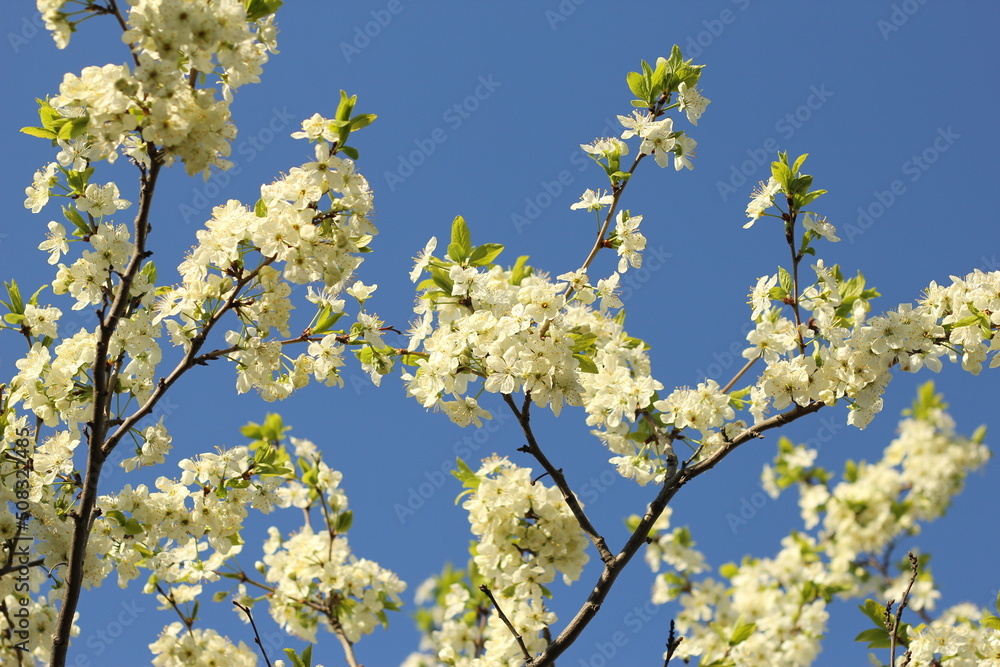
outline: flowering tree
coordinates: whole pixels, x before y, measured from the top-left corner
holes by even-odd
[[[149,645],[157,665],[257,664],[248,640],[214,632],[202,598],[230,599],[250,622],[262,608],[291,636],[319,643],[322,629],[338,638],[348,664],[357,665],[353,646],[402,607],[405,585],[393,572],[353,553],[346,537],[354,520],[340,478],[314,442],[292,436],[277,414],[242,428],[249,444],[186,458],[154,483],[99,489],[111,453],[126,448],[125,472],[166,464],[173,443],[165,424],[148,419],[180,379],[231,361],[238,389],[278,402],[313,381],[341,386],[349,350],[376,386],[399,365],[407,394],[466,428],[494,418],[479,400],[496,393],[519,425],[534,469],[516,464],[511,455],[457,463],[474,541],[467,569],[447,569],[420,588],[417,619],[425,640],[406,665],[552,665],[592,621],[622,570],[641,549],[656,576],[651,599],[680,605],[665,642],[665,660],[697,660],[700,665],[810,664],[819,651],[831,600],[858,598],[874,626],[859,637],[892,663],[1000,665],[1000,619],[968,604],[931,615],[938,593],[924,558],[910,555],[896,574],[892,547],[944,512],[966,476],[989,458],[982,432],[960,436],[931,384],[924,386],[878,463],[848,462],[839,478],[816,463],[816,451],[783,438],[763,481],[772,496],[796,486],[803,522],[774,556],[724,565],[714,578],[688,527],[671,525],[674,495],[749,441],[819,410],[846,410],[847,423],[862,429],[877,415],[892,374],[957,363],[972,374],[1000,364],[1000,273],[976,271],[947,285],[930,284],[919,301],[874,314],[875,288],[817,256],[838,234],[816,206],[824,192],[802,170],[806,158],[779,154],[745,210],[750,222],[782,226],[787,266],[755,282],[744,366],[723,384],[713,379],[669,391],[652,376],[649,345],[625,332],[619,281],[644,261],[643,215],[622,205],[639,166],[691,170],[696,140],[688,135],[710,103],[699,91],[701,70],[678,49],[626,76],[634,110],[618,117],[622,134],[582,146],[605,176],[572,207],[597,219],[592,249],[579,265],[546,272],[521,257],[510,263],[498,243],[473,244],[470,226],[456,216],[445,241],[431,237],[410,274],[419,294],[407,347],[386,344],[387,323],[365,308],[375,289],[356,278],[364,257],[374,245],[373,195],[349,140],[376,118],[354,110],[358,99],[343,92],[333,117],[313,115],[291,136],[309,142],[315,157],[262,187],[257,202],[218,202],[171,286],[158,280],[152,204],[163,168],[179,162],[192,177],[226,169],[235,131],[229,109],[240,86],[256,82],[276,47],[275,0],[214,0],[204,3],[133,0],[127,12],[114,1],[85,4],[73,14],[62,0],[39,0],[39,8],[60,49],[85,18],[117,21],[132,62],[67,73],[55,96],[39,101],[39,124],[22,130],[52,143],[56,159],[36,171],[24,205],[35,213],[63,204],[39,247],[57,269],[50,285],[60,305],[90,315],[75,332],[41,289],[7,282],[6,341],[22,337],[27,347],[3,393],[0,525],[0,655],[10,664],[69,664],[80,596],[115,573],[123,589],[135,581],[178,617]],[[532,411],[548,408],[557,418],[564,406],[579,407],[616,473],[650,490],[650,503],[630,519],[625,545],[611,545],[594,525],[553,450],[534,433]],[[260,559],[250,573],[236,562],[249,516],[300,508],[302,527],[270,530]],[[589,596],[574,617],[560,621],[547,603],[557,573],[569,585],[594,555],[603,565]],[[98,173],[117,160],[127,161],[138,178],[132,223],[118,221],[134,205]],[[306,318],[293,322],[292,285],[307,285]],[[615,253],[618,263],[605,276],[594,262],[601,253]],[[309,649],[286,656],[295,665],[312,663]]]

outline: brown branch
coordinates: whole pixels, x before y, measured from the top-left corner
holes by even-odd
[[[497,612],[500,618],[505,624],[517,642],[526,661],[530,663],[532,659],[530,654],[526,647],[522,638],[502,610],[488,586],[485,584],[479,585],[479,590],[485,594],[490,600]]]
[[[664,667],[668,667],[669,662],[673,657],[677,649],[683,640],[683,636],[677,636],[675,632],[675,623],[673,619],[670,622],[670,627],[668,636],[667,649],[664,662]]]
[[[352,643],[347,637],[344,630],[338,619],[334,617],[329,619],[334,629],[334,633],[337,637],[341,644],[349,667],[364,667],[357,662]]]
[[[541,450],[530,427],[530,400],[527,395],[522,409],[518,409],[512,397],[508,394],[503,394],[504,400],[510,407],[522,428],[528,443],[518,450],[530,454],[536,458],[545,470],[552,478],[581,528],[597,549],[601,559],[606,564],[612,561],[614,557],[608,548],[605,539],[601,536],[588,518],[575,495],[570,488],[561,470],[554,467]]]
[[[157,591],[163,598],[174,610],[178,615],[189,633],[191,633],[195,619],[191,616],[186,615],[177,604],[172,594],[163,590],[159,583],[155,584]]]
[[[885,625],[890,637],[890,665],[895,665],[895,657],[897,645],[898,632],[900,625],[902,612],[906,608],[908,601],[908,597],[918,574],[918,561],[912,552],[908,552],[911,569],[911,574],[909,582],[894,616],[892,613],[892,607],[895,600],[890,599],[887,603],[885,609]]]
[[[242,605],[236,600],[232,600],[234,605],[245,613],[252,627],[255,636],[254,641],[259,647],[267,667],[272,667],[265,649],[262,642],[250,609],[246,606]]]
[[[31,568],[32,567],[41,567],[44,563],[44,558],[39,558],[22,565],[10,565],[10,564],[0,567],[0,577],[19,571],[23,567]]]
[[[232,292],[223,305],[212,315],[199,332],[191,341],[190,347],[174,369],[166,378],[161,378],[147,401],[121,423],[115,432],[103,443],[102,450],[105,456],[109,455],[121,440],[141,419],[150,414],[169,388],[186,372],[199,363],[198,353],[204,344],[210,332],[226,313],[233,309],[239,299],[239,292],[257,276],[261,268],[273,262],[275,258],[267,258],[256,269],[238,280]]]
[[[762,437],[763,432],[782,426],[806,415],[819,411],[825,404],[819,401],[803,406],[796,406],[784,413],[779,414],[748,428],[732,440],[726,443],[712,456],[698,463],[678,470],[664,481],[663,486],[648,507],[646,513],[621,551],[610,561],[606,563],[590,595],[573,618],[559,635],[539,656],[527,663],[529,667],[550,666],[574,642],[597,613],[618,576],[642,545],[646,543],[649,532],[669,502],[683,485],[712,468],[741,444]]]
[[[735,384],[763,355],[759,355],[749,360],[746,363],[734,376],[721,390],[721,393],[725,394],[729,392]]]
[[[93,521],[97,515],[95,510],[101,471],[107,456],[102,444],[109,427],[109,410],[113,389],[108,383],[106,360],[112,336],[131,301],[129,292],[147,254],[145,249],[147,236],[150,230],[149,219],[152,200],[161,164],[155,148],[150,150],[150,169],[141,168],[139,206],[135,221],[135,239],[133,252],[128,264],[120,276],[118,291],[109,309],[101,319],[92,370],[94,391],[93,396],[93,414],[87,428],[88,434],[87,466],[79,508],[69,515],[74,525],[66,577],[66,590],[54,630],[51,657],[52,667],[64,667],[74,618],[83,582],[86,550]]]

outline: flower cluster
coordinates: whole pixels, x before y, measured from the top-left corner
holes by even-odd
[[[682,609],[677,618],[678,631],[685,637],[675,656],[682,659],[698,656],[701,665],[724,658],[737,667],[762,664],[809,665],[817,657],[826,628],[828,603],[835,597],[848,598],[870,595],[882,600],[899,597],[911,577],[908,567],[897,577],[881,569],[890,549],[903,538],[919,533],[919,523],[941,517],[969,473],[981,467],[989,457],[980,431],[970,439],[959,435],[930,383],[922,389],[908,417],[900,423],[900,434],[885,450],[882,460],[873,464],[849,462],[842,481],[832,486],[832,474],[815,465],[816,452],[782,440],[773,466],[765,468],[764,486],[775,495],[792,484],[799,486],[801,514],[806,531],[783,538],[779,552],[772,558],[745,558],[742,563],[723,566],[719,571],[727,583],[709,576],[694,578],[705,569],[704,556],[696,550],[686,527],[667,531],[670,512],[665,512],[655,527],[660,532],[647,551],[647,560],[656,572],[665,563],[670,569],[657,577],[652,599],[660,604],[677,598]],[[924,654],[954,655],[977,651],[988,656],[996,633],[972,624],[982,613],[973,607],[974,612],[958,615],[948,612],[932,623],[920,626],[911,648]],[[929,571],[924,567],[909,593],[908,609],[922,613],[932,610],[939,595]],[[734,527],[744,521],[730,514]],[[946,640],[948,647],[934,644]]]
[[[281,399],[308,383],[310,375],[329,385],[342,384],[338,372],[345,340],[343,333],[330,333],[330,325],[344,314],[344,300],[338,297],[349,287],[353,273],[362,261],[359,254],[377,231],[369,219],[374,205],[366,178],[356,171],[353,160],[337,156],[331,144],[321,138],[315,145],[316,160],[290,170],[288,174],[261,189],[261,198],[253,209],[232,200],[213,209],[213,217],[198,234],[198,242],[180,268],[182,283],[161,297],[155,321],[165,320],[173,342],[188,348],[206,327],[210,327],[223,309],[232,308],[244,326],[227,332],[228,357],[237,363],[239,374],[237,389],[242,392],[257,388],[267,400]],[[315,282],[323,283],[318,293],[310,287],[310,297],[323,315],[300,341],[310,340],[308,351],[292,359],[283,353],[283,341],[270,337],[273,331],[287,337],[290,333],[291,285]],[[359,319],[359,336],[370,344],[380,344],[378,318],[362,313]],[[363,302],[371,288],[357,300]]]
[[[400,609],[400,595],[407,586],[394,573],[367,559],[359,559],[351,552],[346,534],[353,521],[347,498],[340,486],[342,475],[325,464],[316,446],[308,440],[291,438],[300,472],[279,491],[278,506],[299,508],[308,513],[315,506],[322,508],[324,528],[317,531],[308,523],[292,535],[283,537],[276,527],[270,527],[264,546],[264,557],[257,567],[265,575],[267,584],[257,584],[270,592],[267,598],[270,614],[285,631],[311,642],[316,642],[316,632],[321,627],[344,636],[347,641],[354,642],[381,624],[387,624],[386,611]]]
[[[588,559],[585,548],[589,544],[557,488],[531,481],[531,469],[518,467],[505,458],[494,457],[484,461],[475,473],[461,463],[458,475],[471,490],[462,507],[469,512],[472,532],[478,539],[473,548],[474,581],[484,581],[500,608],[521,636],[528,651],[536,655],[547,646],[542,632],[556,620],[556,615],[545,607],[548,586],[559,572],[567,584],[578,578]],[[443,602],[427,622],[424,649],[433,653],[412,655],[407,665],[440,664],[468,667],[523,664],[523,656],[512,634],[496,612],[481,605],[482,593],[471,590],[471,586],[446,574],[439,580],[431,580],[422,588],[421,597],[428,598],[433,588],[439,588]]]
[[[65,118],[83,118],[88,141],[82,145],[63,147],[85,160],[107,159],[113,162],[119,148],[131,153],[139,141],[162,147],[165,162],[181,159],[190,175],[202,172],[207,176],[211,167],[229,168],[230,141],[237,133],[230,116],[231,91],[244,84],[258,81],[261,68],[275,48],[273,14],[255,18],[249,23],[245,4],[237,0],[215,0],[195,4],[158,0],[132,0],[123,39],[132,46],[136,64],[132,70],[122,65],[93,66],[84,68],[80,75],[66,74],[58,94],[50,103]],[[49,29],[53,30],[58,45],[64,48],[73,29],[58,0],[39,0],[38,4]],[[216,76],[221,88],[221,99],[214,88],[197,88],[193,85],[199,74]]]
[[[607,302],[614,294],[604,280],[594,289],[583,271],[560,275],[557,281],[531,271],[522,264],[513,268],[464,266],[460,263],[427,255],[420,261],[433,278],[421,284],[425,291],[415,310],[420,316],[409,345],[416,372],[403,375],[409,393],[427,407],[441,409],[462,426],[492,416],[475,399],[480,385],[485,392],[509,395],[524,391],[538,407],[548,407],[558,415],[563,405],[582,405],[588,413],[587,422],[617,457],[626,457],[629,462],[642,452],[645,469],[652,469],[646,446],[627,438],[639,411],[648,407],[661,384],[650,377],[650,364],[644,343],[626,334],[619,319],[587,306],[599,297]],[[627,476],[646,475],[630,463],[619,466]]]
[[[237,667],[256,667],[258,654],[244,643],[234,644],[226,637],[220,635],[214,630],[197,628],[186,630],[181,622],[174,622],[164,628],[157,640],[148,646],[154,657],[151,663],[156,667],[209,667],[222,664]]]
[[[924,367],[940,371],[943,359],[960,362],[967,371],[978,373],[990,351],[995,351],[990,365],[1000,365],[1000,337],[995,336],[1000,323],[1000,272],[975,272],[963,278],[953,277],[952,285],[942,286],[932,283],[916,306],[906,303],[882,315],[865,318],[868,305],[863,278],[844,280],[836,266],[832,271],[820,263],[814,266],[818,282],[803,292],[798,305],[809,314],[809,323],[798,327],[768,302],[783,296],[774,294],[776,278],[762,278],[751,297],[757,317],[756,327],[747,337],[751,345],[742,355],[750,360],[762,356],[767,366],[752,390],[754,416],[758,422],[767,414],[767,405],[779,410],[793,403],[803,406],[815,401],[831,405],[846,397],[851,406],[848,422],[862,428],[882,409],[881,396],[891,378],[892,366],[912,373]]]

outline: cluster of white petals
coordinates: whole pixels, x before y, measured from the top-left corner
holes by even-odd
[[[850,283],[836,284],[821,262],[814,267],[819,281],[801,294],[800,305],[809,324],[798,327],[774,308],[769,308],[764,290],[776,281],[761,279],[751,296],[757,318],[756,328],[746,336],[751,345],[742,355],[750,360],[761,356],[767,365],[756,383],[754,413],[757,423],[766,417],[769,407],[780,410],[794,403],[802,407],[818,401],[830,406],[845,398],[851,406],[848,422],[862,429],[882,408],[882,395],[890,379],[893,366],[912,373],[923,368],[940,371],[943,359],[960,363],[965,370],[977,375],[991,352],[990,367],[1000,366],[1000,335],[1000,272],[986,273],[978,270],[964,277],[953,276],[950,286],[931,284],[916,305],[904,304],[883,314],[866,318],[867,301],[859,298],[847,304],[839,292]]]
[[[849,463],[843,481],[831,484],[832,474],[815,465],[817,452],[783,440],[773,466],[765,469],[765,488],[774,494],[794,484],[799,488],[801,514],[806,532],[795,532],[782,539],[780,551],[772,558],[751,558],[719,568],[723,581],[711,576],[695,577],[706,569],[703,555],[696,550],[687,527],[668,531],[670,511],[663,513],[655,527],[660,532],[645,556],[654,571],[667,564],[669,570],[657,577],[653,592],[654,603],[676,600],[682,608],[676,618],[678,633],[685,638],[674,657],[682,659],[698,658],[703,665],[723,658],[736,667],[770,664],[805,666],[814,662],[827,629],[828,605],[834,597],[847,599],[870,596],[877,600],[898,599],[912,576],[907,566],[898,577],[889,577],[876,566],[899,540],[919,533],[920,524],[942,516],[969,473],[983,466],[990,456],[979,432],[971,438],[960,436],[930,384],[922,390],[909,417],[900,422],[900,435],[886,447],[883,458],[875,463]],[[995,656],[1000,632],[977,623],[983,612],[971,605],[963,605],[963,613],[947,612],[930,624],[914,623],[913,657],[923,656],[918,664],[928,664],[932,656]],[[907,609],[919,612],[933,610],[939,594],[929,571],[922,568],[911,589]],[[736,529],[749,521],[730,513],[730,525]],[[955,664],[988,665],[992,662],[959,662]]]
[[[137,62],[133,69],[123,65],[89,66],[78,75],[66,74],[58,94],[50,103],[67,117],[86,115],[89,144],[75,149],[89,159],[114,159],[119,149],[130,153],[136,140],[161,147],[166,163],[181,159],[189,174],[209,173],[210,167],[229,168],[230,141],[237,135],[230,114],[231,91],[247,83],[257,82],[264,63],[275,49],[273,15],[248,24],[245,4],[238,0],[213,0],[197,3],[179,2],[175,0],[131,0],[123,40],[131,46]],[[60,47],[66,46],[72,29],[57,0],[39,0],[39,9]],[[200,74],[209,76],[220,88],[198,88],[194,84]]]
[[[655,392],[664,387],[650,376],[650,364],[644,343],[626,334],[620,321],[584,304],[593,302],[601,290],[590,287],[585,273],[564,274],[557,283],[538,273],[516,280],[515,271],[499,268],[464,268],[454,264],[449,275],[455,282],[450,294],[429,286],[415,309],[421,317],[414,328],[410,351],[422,350],[426,356],[416,359],[417,372],[403,375],[409,393],[426,407],[441,409],[461,426],[491,415],[480,407],[476,396],[480,387],[487,392],[508,395],[525,391],[538,407],[549,407],[557,416],[563,405],[582,405],[587,413],[587,423],[617,457],[640,458],[639,466],[647,471],[659,467],[658,454],[626,437],[642,409],[648,408]],[[620,468],[626,476],[635,477],[638,469],[630,464]]]
[[[556,621],[556,615],[546,607],[547,587],[560,572],[567,584],[579,577],[588,557],[586,550],[589,543],[558,489],[531,480],[531,469],[518,467],[505,458],[486,459],[474,474],[476,483],[462,507],[468,511],[472,531],[479,541],[474,545],[473,559],[476,570],[532,655],[542,651],[547,643],[541,632]],[[493,609],[485,609],[489,616],[484,625],[475,611],[484,594],[455,581],[443,592],[444,604],[434,609],[433,629],[426,635],[423,649],[428,652],[411,655],[406,664],[412,666],[442,664],[465,667],[516,666],[524,663],[521,651],[509,629]],[[439,582],[430,579],[418,595],[421,602]]]

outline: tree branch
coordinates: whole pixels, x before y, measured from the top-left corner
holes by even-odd
[[[271,664],[261,640],[250,609],[245,606],[240,604],[237,600],[232,600],[234,605],[245,613],[252,627],[255,636],[254,641],[258,646],[265,661],[267,667],[271,667]]]
[[[150,228],[149,221],[152,200],[161,164],[158,153],[151,146],[149,170],[141,168],[139,206],[135,221],[135,239],[133,253],[127,266],[120,276],[118,291],[112,304],[100,322],[92,371],[94,387],[92,416],[88,428],[88,447],[86,472],[78,510],[69,514],[74,524],[66,578],[66,592],[60,608],[53,637],[51,660],[52,667],[64,667],[74,618],[84,577],[84,563],[90,531],[94,520],[100,474],[107,455],[102,445],[109,426],[109,411],[113,388],[108,382],[108,369],[106,363],[111,339],[131,300],[129,292],[147,254],[145,247]]]
[[[487,595],[497,612],[500,618],[506,625],[518,644],[526,661],[531,662],[531,656],[525,645],[521,636],[514,627],[502,610],[488,586],[485,583],[479,586],[480,591]]]
[[[907,605],[909,595],[918,573],[918,561],[911,550],[908,554],[911,567],[911,576],[909,582],[894,616],[892,613],[892,607],[894,600],[890,599],[887,603],[885,609],[885,626],[889,633],[890,643],[890,660],[889,665],[895,665],[895,657],[897,645],[898,632],[901,622],[901,616],[903,611]]]
[[[824,407],[824,403],[815,402],[804,406],[796,406],[787,412],[776,415],[754,426],[750,427],[722,447],[712,456],[699,463],[678,470],[664,481],[663,486],[649,506],[641,521],[623,548],[610,562],[606,562],[603,570],[590,595],[577,613],[555,640],[538,656],[526,664],[530,667],[540,667],[554,665],[555,660],[574,642],[597,613],[618,576],[641,546],[646,543],[650,530],[669,502],[683,485],[712,468],[741,444],[762,437],[762,432],[785,425],[801,417],[815,412]]]
[[[606,564],[612,561],[614,557],[607,546],[605,539],[601,536],[588,518],[575,495],[570,488],[561,470],[554,467],[541,450],[530,427],[530,401],[527,395],[523,409],[518,409],[510,394],[503,394],[503,398],[513,412],[518,421],[527,440],[528,444],[518,450],[533,455],[552,478],[581,528],[597,549],[601,559]]]

